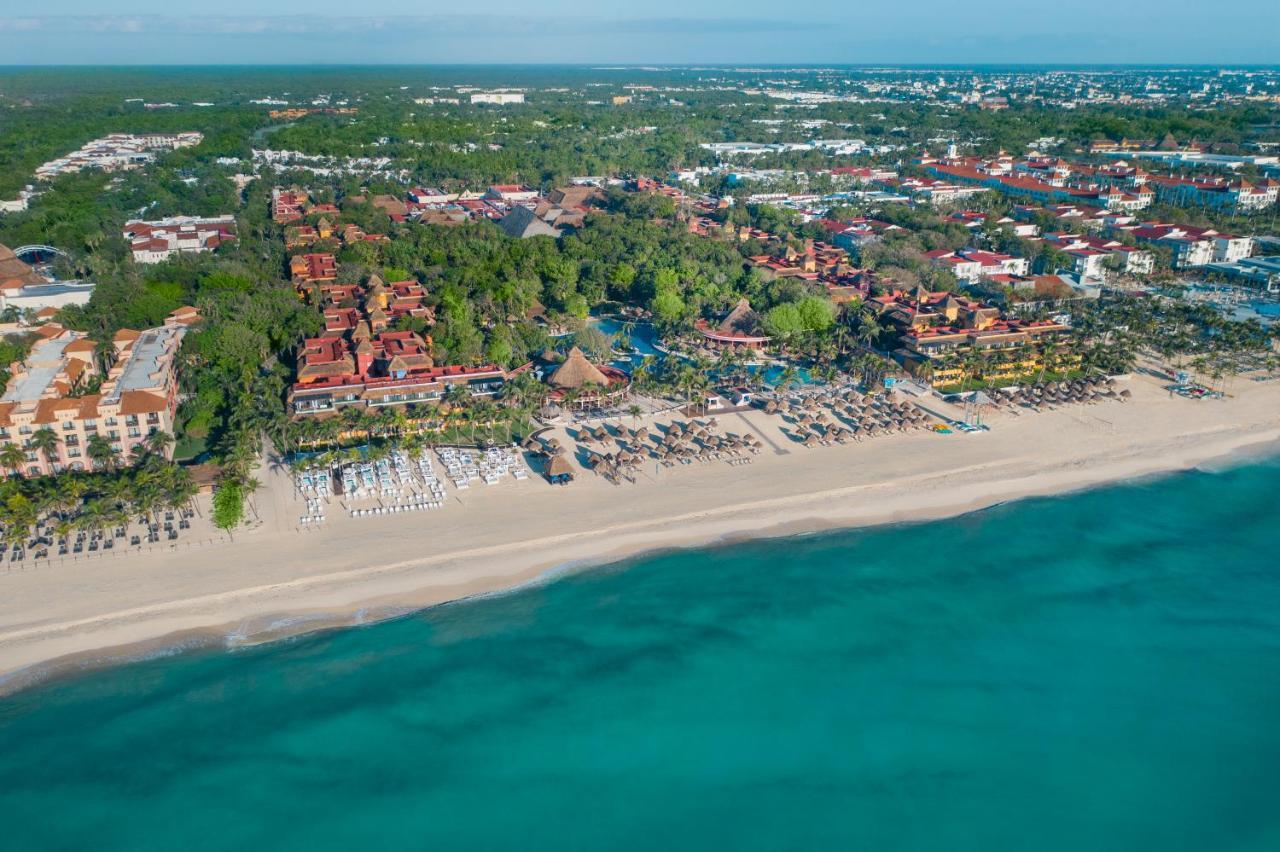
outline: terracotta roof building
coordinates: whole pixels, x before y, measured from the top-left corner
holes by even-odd
[[[1004,317],[996,307],[948,292],[931,292],[919,287],[912,291],[897,291],[870,299],[867,304],[895,327],[898,334],[898,346],[893,356],[913,375],[930,382],[935,387],[956,386],[968,377],[994,382],[1011,382],[1034,374],[1045,367],[1043,341],[1059,339],[1069,333],[1069,327],[1053,321],[1038,321]],[[1064,349],[1054,366],[1079,366],[1079,355]]]
[[[180,216],[151,221],[133,220],[126,223],[123,229],[123,237],[129,241],[134,262],[146,264],[158,263],[180,253],[210,251],[227,242],[234,240],[236,236],[236,221],[234,215],[226,215],[208,218]]]
[[[323,415],[345,406],[371,407],[439,401],[450,386],[463,383],[477,396],[495,394],[506,376],[499,366],[465,367],[436,365],[431,355],[431,338],[406,330],[392,330],[396,320],[407,315],[433,322],[434,312],[426,303],[427,291],[416,281],[385,282],[375,274],[363,285],[321,285],[325,330],[319,337],[304,340],[297,359],[297,378],[290,392],[289,405],[294,416]]]
[[[114,360],[96,393],[83,393],[100,374],[95,359],[96,345],[84,335],[52,323],[37,328],[38,337],[24,362],[10,366],[12,375],[0,400],[0,444],[14,444],[26,450],[26,460],[18,472],[31,477],[67,470],[83,470],[92,467],[87,448],[94,435],[106,439],[120,460],[128,462],[153,431],[172,432],[177,403],[176,354],[190,324],[198,319],[192,308],[182,308],[172,314],[163,326],[142,331],[120,330],[112,340]],[[33,434],[47,427],[58,437],[57,447],[48,455],[30,446]]]

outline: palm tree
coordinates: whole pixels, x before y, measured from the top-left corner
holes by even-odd
[[[22,448],[15,444],[7,444],[2,448],[0,448],[0,465],[10,471],[11,475],[17,475],[27,459],[27,454]]]
[[[652,371],[647,362],[643,362],[633,370],[631,375],[632,381],[632,387],[642,392],[648,389],[652,381]]]
[[[633,422],[633,426],[637,423],[639,418],[643,412],[643,409],[637,404],[633,403],[627,407],[628,413],[632,418]]]
[[[1057,345],[1052,341],[1045,341],[1041,348],[1041,367],[1038,382],[1042,382],[1046,371],[1050,368],[1051,362],[1056,363]]]
[[[116,450],[106,438],[99,434],[94,434],[89,438],[86,448],[87,455],[99,468],[106,469],[114,467],[117,456]]]
[[[864,348],[871,350],[875,347],[873,345],[884,331],[877,315],[872,310],[863,310],[858,317],[858,324],[857,338]]]
[[[961,392],[967,390],[970,379],[975,377],[981,367],[981,355],[972,349],[962,354],[961,361],[964,369],[964,373],[961,386]]]
[[[54,491],[51,507],[59,513],[68,512],[79,507],[83,500],[88,487],[80,475],[72,473],[64,475],[57,480],[57,486]]]
[[[164,456],[168,448],[175,443],[172,436],[163,430],[156,430],[148,435],[144,441],[144,445],[147,451],[158,456]]]
[[[40,452],[44,457],[51,470],[57,459],[57,450],[61,440],[56,432],[48,427],[43,427],[33,433],[28,443],[29,448]]]
[[[925,357],[915,368],[916,376],[930,386],[934,374],[934,367],[932,359]]]

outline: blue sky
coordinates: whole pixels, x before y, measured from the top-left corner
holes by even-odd
[[[949,63],[1073,63],[1280,64],[1280,3],[1275,0],[1124,0],[1067,0],[1061,4],[976,0],[913,0],[907,3],[859,0],[735,0],[731,2],[587,0],[491,0],[470,4],[422,0],[200,0],[41,0],[2,0],[7,11],[0,18],[0,64],[390,63]]]

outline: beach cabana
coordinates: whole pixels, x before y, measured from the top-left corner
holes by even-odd
[[[555,455],[548,460],[545,470],[545,475],[548,481],[553,484],[566,484],[574,479],[572,464],[563,456]]]

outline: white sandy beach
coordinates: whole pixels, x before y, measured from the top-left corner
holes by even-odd
[[[718,463],[670,469],[645,465],[638,484],[614,485],[584,469],[569,486],[554,487],[537,478],[450,494],[448,505],[435,512],[354,519],[337,514],[320,530],[297,531],[298,504],[288,500],[288,478],[278,473],[258,499],[263,523],[230,543],[43,565],[0,572],[0,690],[19,688],[54,668],[91,665],[136,655],[145,647],[178,644],[182,637],[270,636],[318,627],[353,623],[535,581],[556,566],[596,564],[663,548],[703,545],[728,539],[942,517],[1026,496],[1051,494],[1202,464],[1280,441],[1280,382],[1238,381],[1227,401],[1171,399],[1152,378],[1136,377],[1125,382],[1134,399],[1035,413],[992,415],[990,433],[942,435],[922,432],[882,437],[858,444],[807,449],[782,438],[777,419],[758,411],[720,416],[722,430],[755,433],[766,445],[749,467]]]

